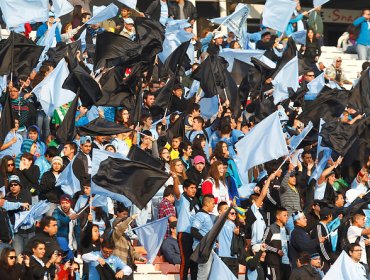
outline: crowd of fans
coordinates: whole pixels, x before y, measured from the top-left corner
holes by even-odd
[[[276,161],[253,167],[248,173],[251,182],[256,183],[249,197],[241,199],[238,189],[244,186],[236,164],[237,154],[234,145],[261,120],[246,111],[240,116],[234,115],[228,100],[219,100],[218,112],[211,118],[204,117],[199,96],[186,97],[193,80],[189,73],[182,73],[181,82],[171,88],[172,100],[166,112],[157,108],[155,101],[158,93],[166,84],[167,77],[156,76],[149,82],[142,81],[143,100],[139,125],[130,122],[134,108],[94,106],[89,110],[83,104],[79,105],[76,116],[76,127],[83,126],[96,117],[102,118],[132,129],[132,131],[111,136],[78,136],[72,141],[60,145],[55,136],[71,104],[66,104],[56,109],[51,118],[44,112],[39,100],[32,92],[33,88],[52,72],[56,65],[46,59],[37,72],[33,71],[29,77],[14,77],[7,85],[0,98],[3,108],[9,96],[15,119],[15,126],[7,135],[0,148],[0,185],[3,189],[0,205],[0,279],[103,279],[100,267],[107,265],[113,269],[117,279],[132,279],[137,264],[146,262],[145,256],[136,252],[137,238],[131,229],[164,217],[169,217],[167,231],[159,254],[169,263],[179,265],[181,279],[207,279],[211,269],[212,257],[204,264],[196,264],[189,258],[199,242],[211,229],[216,219],[230,208],[226,222],[218,236],[214,250],[235,276],[239,276],[239,264],[246,266],[245,279],[321,279],[344,249],[354,263],[367,278],[370,243],[370,228],[365,226],[365,213],[359,210],[352,216],[350,226],[339,234],[337,246],[333,246],[329,224],[338,217],[342,219],[346,214],[348,204],[368,193],[369,185],[370,157],[352,182],[345,182],[340,171],[342,157],[328,162],[318,180],[309,180],[316,168],[316,143],[301,148],[280,168]],[[90,207],[91,189],[92,149],[99,149],[126,156],[132,146],[136,146],[161,161],[170,178],[143,210],[133,206],[129,208],[109,198],[107,207]],[[258,32],[250,34],[247,48],[265,50],[265,56],[274,62],[279,62],[289,35],[296,31],[307,30],[306,44],[297,49],[300,60],[300,83],[302,87],[322,73],[328,81],[333,81],[339,86],[353,83],[344,76],[340,57],[336,57],[331,65],[326,67],[320,60],[321,47],[325,41],[320,6],[310,13],[303,11],[297,2],[297,9],[283,36],[265,27]],[[63,26],[51,11],[48,22],[36,25],[26,24],[23,33],[27,38],[31,30],[36,30],[36,42],[41,40],[53,24],[57,25],[55,39],[57,43],[71,43],[79,38],[81,28],[91,17],[91,9],[82,1],[69,1],[75,4],[71,20]],[[346,53],[357,53],[361,60],[370,60],[370,9],[365,9],[362,14],[339,40],[338,45]],[[190,43],[194,46],[192,72],[196,69],[207,54],[219,54],[224,48],[239,49],[242,45],[233,33],[223,34],[219,31],[204,31],[204,38],[193,37]],[[94,44],[97,34],[107,31],[119,34],[132,40],[136,40],[135,17],[147,16],[124,7],[115,18],[87,26],[86,44]],[[170,2],[160,0],[160,23],[165,27],[170,19],[189,19],[183,30],[190,33],[199,15],[191,2],[182,0]],[[64,193],[56,184],[57,179],[72,160],[74,173],[81,185],[81,190],[73,197]],[[49,210],[31,226],[17,226],[17,217],[41,200],[49,201]],[[300,133],[305,125],[297,119],[304,105],[285,108],[289,119],[283,126],[286,140]],[[168,138],[165,131],[179,119],[183,117],[186,135]],[[91,71],[94,49],[86,47],[79,62],[87,71]],[[341,121],[351,124],[363,117],[348,107],[342,114]],[[263,80],[262,93],[272,89],[271,77]],[[242,100],[242,106],[250,105],[250,100]],[[369,63],[363,63],[363,72],[369,67]]]

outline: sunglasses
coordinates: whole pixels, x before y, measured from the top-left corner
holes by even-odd
[[[16,259],[16,256],[8,256],[8,258],[14,260],[12,259]]]
[[[9,165],[8,163],[8,167],[15,166],[15,164],[14,163],[10,163]]]
[[[337,60],[336,62],[343,62],[341,60]]]
[[[232,215],[236,215],[236,212],[231,212],[228,214]]]
[[[17,186],[19,186],[19,184],[15,183],[11,184],[10,183],[10,187]]]

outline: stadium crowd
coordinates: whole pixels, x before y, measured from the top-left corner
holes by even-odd
[[[240,37],[231,30],[225,33],[218,29],[202,31],[202,36],[193,34],[193,27],[200,16],[192,3],[186,0],[156,0],[143,13],[130,6],[120,6],[118,15],[91,22],[100,13],[86,1],[73,0],[70,20],[63,24],[56,15],[56,1],[50,1],[47,22],[27,22],[12,29],[9,38],[0,41],[0,72],[2,76],[0,146],[0,185],[2,193],[0,200],[0,280],[35,279],[133,279],[137,266],[154,260],[158,255],[179,268],[180,279],[234,279],[263,280],[334,279],[332,267],[341,275],[343,266],[348,273],[343,279],[369,279],[370,243],[369,176],[370,168],[369,139],[370,89],[369,62],[364,62],[358,79],[354,82],[345,77],[340,56],[335,57],[331,65],[324,65],[320,57],[325,40],[319,6],[310,11],[303,11],[298,1],[284,33],[262,25],[260,31]],[[370,9],[365,9],[337,42],[344,53],[358,54],[360,60],[370,60]],[[152,252],[137,230],[152,225],[160,248],[152,259],[134,250],[140,245]],[[294,57],[298,59],[296,75],[282,76],[290,85],[275,83]],[[215,275],[215,263],[219,258],[228,270]],[[316,93],[311,85],[322,76],[322,86]],[[204,240],[215,235],[207,254]],[[145,31],[154,43],[146,45],[144,26],[153,26]],[[160,227],[155,221],[166,221],[163,235],[159,235]],[[305,31],[303,40],[292,40],[299,31]],[[238,56],[224,60],[223,55],[229,51]],[[277,95],[279,86],[285,87],[283,97]],[[34,43],[29,40],[32,31],[37,31]],[[279,138],[282,134],[284,148],[279,150]],[[62,77],[62,65],[70,71]],[[240,275],[240,266],[245,266],[245,276]],[[39,46],[49,46],[43,54]],[[97,154],[105,155],[104,160],[98,159]],[[277,128],[271,119],[278,118]],[[350,91],[343,85],[354,85]],[[3,25],[7,25],[5,10]],[[95,192],[97,184],[103,190]],[[265,130],[258,129],[265,123]]]

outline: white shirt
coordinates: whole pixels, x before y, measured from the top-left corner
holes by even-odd
[[[363,236],[361,234],[363,229],[357,226],[351,226],[348,228],[347,237],[350,243],[355,243],[358,237],[360,237],[359,242],[359,244],[362,250],[361,258],[360,261],[365,264],[367,264],[367,260],[365,244],[365,240]]]

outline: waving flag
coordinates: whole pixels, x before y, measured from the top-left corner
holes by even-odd
[[[73,100],[75,96],[75,93],[69,90],[62,88],[64,81],[68,76],[69,72],[66,61],[63,58],[58,64],[55,69],[40,82],[33,90],[33,92],[39,100],[44,111],[48,116],[52,116],[55,109]]]
[[[36,23],[34,22],[46,22],[49,17],[49,0],[2,0],[0,3],[0,7],[3,14],[4,21],[5,21],[8,28],[13,28],[28,22]]]
[[[166,32],[165,37],[165,39],[163,43],[163,50],[162,52],[158,54],[159,59],[164,63],[171,53],[172,53],[183,43],[190,40],[194,37],[193,33],[186,32],[184,29],[181,29],[176,31]]]
[[[235,276],[228,267],[220,258],[215,252],[212,252],[213,260],[211,270],[210,272],[209,279],[214,279],[233,280],[237,280],[237,278]]]
[[[16,233],[19,228],[26,229],[31,228],[37,220],[41,219],[42,215],[49,211],[50,207],[50,203],[45,200],[41,200],[31,207],[30,211],[22,211],[15,214],[15,219],[14,230]]]
[[[248,15],[249,13],[249,9],[247,4],[245,4],[239,3],[236,7],[234,12],[230,15],[226,17],[226,19],[220,24],[225,26],[231,31],[239,38],[243,37],[242,36],[241,32],[243,26],[247,20]]]
[[[289,145],[291,149],[291,152],[295,150],[296,150],[299,145],[311,130],[313,127],[313,126],[312,122],[309,122],[308,124],[302,131],[299,135],[295,135],[291,137]]]
[[[87,24],[96,24],[104,21],[108,19],[112,18],[116,16],[119,10],[119,8],[115,5],[112,2],[111,4],[106,7],[104,5],[102,9],[98,8],[98,12],[94,15],[93,16],[90,20],[85,23]]]
[[[330,1],[331,0],[313,0],[313,4],[315,8],[319,6],[321,6]]]
[[[225,48],[218,54],[221,56],[225,58],[229,65],[228,66],[228,71],[231,72],[232,70],[235,59],[253,65],[251,62],[251,58],[254,57],[258,59],[261,59],[265,51],[266,50],[245,50],[235,49]]]
[[[325,80],[324,73],[322,73],[313,80],[307,84],[307,87],[309,91],[306,93],[304,99],[307,100],[314,100],[321,91],[325,85]]]
[[[295,1],[289,0],[267,0],[264,7],[262,24],[265,26],[281,32],[284,32],[292,16],[297,4]]]
[[[57,186],[61,186],[62,191],[67,194],[73,197],[75,193],[81,191],[80,181],[78,179],[75,175],[73,171],[73,164],[76,158],[76,155],[72,160],[62,172],[58,178],[55,185]]]
[[[131,9],[136,10],[137,2],[137,0],[118,0],[118,1],[126,6]]]
[[[52,5],[54,13],[55,13],[55,17],[58,18],[69,13],[73,11],[74,9],[73,5],[66,0],[53,0],[53,5]]]
[[[354,262],[347,253],[346,253],[344,249],[342,252],[335,262],[330,268],[328,272],[324,276],[323,280],[334,280],[332,279],[341,280],[356,279],[361,280],[359,279],[364,280],[368,279],[366,273],[366,269],[361,264],[357,263]]]
[[[292,37],[297,44],[301,44],[304,45],[306,44],[306,40],[307,32],[306,30],[299,30],[301,31],[297,31],[291,34],[290,37]]]

